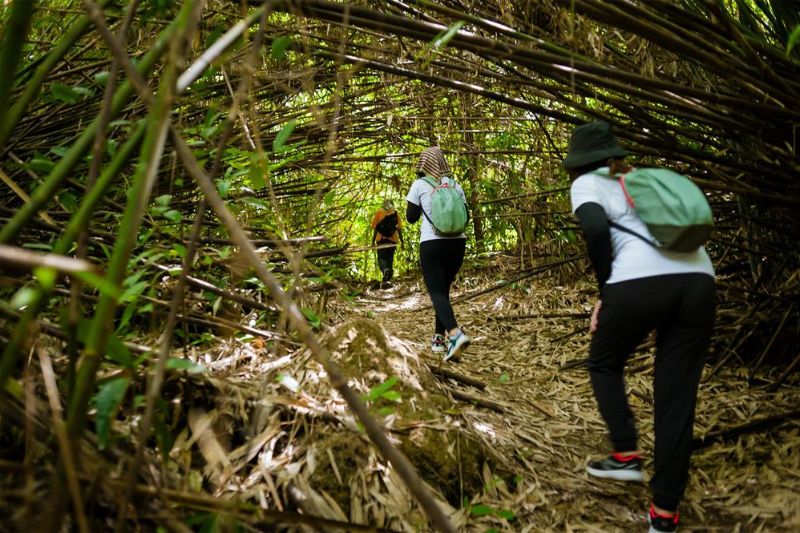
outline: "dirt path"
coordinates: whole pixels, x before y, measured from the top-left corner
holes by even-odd
[[[650,495],[647,486],[590,479],[584,471],[587,460],[606,451],[605,431],[594,402],[586,369],[579,363],[588,350],[587,314],[591,308],[592,289],[586,285],[559,284],[553,278],[525,282],[455,304],[456,315],[474,340],[459,364],[442,364],[428,349],[434,322],[427,295],[417,282],[403,280],[390,289],[369,291],[352,305],[353,314],[376,319],[390,334],[412,343],[433,368],[442,367],[481,382],[483,389],[450,379],[445,381],[452,390],[494,403],[488,407],[454,399],[454,406],[466,426],[478,433],[495,454],[484,495],[463,494],[470,502],[491,502],[479,512],[496,515],[496,529],[514,531],[564,530],[569,531],[642,531]],[[694,456],[692,476],[683,507],[681,531],[797,531],[800,527],[800,426],[795,420],[769,432],[755,433],[699,450]],[[703,434],[796,408],[800,394],[798,387],[786,387],[777,393],[752,390],[734,370],[718,374],[700,388],[696,434]],[[639,424],[641,446],[647,457],[652,457],[652,350],[642,349],[634,357],[627,380],[631,402]],[[454,290],[457,297],[491,286],[489,280],[466,278]],[[504,519],[501,509],[513,511],[514,520]]]

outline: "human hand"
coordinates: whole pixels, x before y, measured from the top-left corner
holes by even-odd
[[[589,329],[590,333],[595,333],[597,329],[598,323],[598,318],[599,312],[602,306],[602,301],[598,300],[595,306],[591,316],[590,323],[590,327]]]

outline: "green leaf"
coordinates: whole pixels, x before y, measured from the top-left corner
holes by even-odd
[[[120,294],[120,289],[106,278],[91,272],[75,272],[73,275],[88,284],[98,289],[103,294],[109,295],[115,298],[119,298]]]
[[[159,195],[156,199],[155,197],[155,202],[157,205],[164,206],[164,207],[168,206],[171,200],[171,195],[169,194]]]
[[[266,184],[264,175],[267,167],[265,163],[266,159],[266,154],[262,153],[253,153],[250,158],[250,165],[248,171],[248,176],[251,186],[256,190],[264,188]]]
[[[273,142],[273,151],[276,152],[282,151],[286,142],[291,135],[296,125],[296,121],[293,119],[286,123],[277,135]]]
[[[142,292],[148,287],[149,283],[148,281],[139,281],[127,288],[120,298],[119,297],[120,302],[126,302],[135,301]]]
[[[48,290],[52,288],[54,285],[58,275],[58,273],[55,269],[47,267],[36,267],[33,272],[39,283],[42,287]]]
[[[335,190],[331,190],[325,195],[323,200],[325,205],[329,206],[332,205],[335,200],[336,196],[335,194]]]
[[[270,208],[269,204],[264,200],[248,196],[239,198],[240,202],[259,208],[269,210]]]
[[[433,43],[434,48],[446,45],[460,30],[464,25],[466,21],[458,21],[446,31],[435,39]]]
[[[172,247],[174,254],[178,256],[179,258],[183,259],[186,255],[186,251],[187,251],[185,246],[179,243],[174,243]]]
[[[198,364],[188,359],[178,358],[171,358],[167,360],[166,367],[167,369],[178,370],[184,370],[190,373],[198,373],[205,372],[205,368],[201,365]]]
[[[63,157],[68,153],[69,149],[68,147],[64,146],[59,146],[48,149],[48,152],[53,154],[57,156],[58,157]]]
[[[507,383],[510,381],[510,377],[509,374],[504,372],[500,375],[499,380],[502,383]]]
[[[170,431],[169,425],[164,420],[164,413],[168,411],[169,405],[160,397],[157,403],[157,411],[154,422],[154,430],[160,452],[165,463],[169,460],[169,454],[174,444],[175,439]]]
[[[94,82],[101,86],[105,87],[108,82],[109,76],[110,75],[108,71],[102,71],[94,74]]]
[[[51,252],[52,250],[52,245],[47,243],[36,243],[30,242],[32,243],[23,243],[22,246],[24,248],[37,250],[41,250]]]
[[[17,310],[21,310],[31,304],[35,299],[37,291],[31,287],[22,287],[12,296],[11,303],[12,307]]]
[[[292,40],[286,36],[282,36],[273,40],[271,47],[271,55],[273,59],[279,60],[285,58],[286,54],[286,51],[291,44]]]
[[[510,521],[515,519],[515,516],[513,512],[507,509],[499,509],[501,510],[497,510],[496,515],[502,518]]]
[[[493,507],[483,504],[478,504],[470,507],[470,513],[474,516],[485,516],[490,515],[495,513],[495,509]]]
[[[382,398],[386,400],[398,403],[401,402],[401,396],[399,392],[392,390],[382,393],[381,398]]]
[[[367,402],[376,400],[386,393],[398,382],[398,378],[396,376],[392,376],[383,383],[372,388],[371,389],[368,395],[363,398]]]
[[[795,46],[800,40],[800,25],[797,25],[791,33],[787,41],[786,54],[788,57]]]
[[[108,338],[107,353],[108,358],[120,365],[126,368],[133,369],[134,367],[134,362],[129,350],[118,336],[112,333]]]
[[[181,213],[174,209],[169,209],[163,213],[163,217],[171,221],[176,223],[181,221],[182,217]]]
[[[74,211],[78,207],[78,203],[76,195],[69,191],[62,190],[58,194],[58,199],[68,211]]]
[[[38,173],[49,173],[55,167],[55,163],[51,160],[41,155],[37,155],[32,158],[28,164],[31,170]]]
[[[395,408],[390,406],[386,406],[379,409],[378,412],[381,416],[388,416],[394,413],[395,412]]]
[[[232,186],[232,182],[228,180],[217,180],[217,187],[220,194],[223,198],[227,197]]]
[[[301,311],[308,321],[310,325],[314,328],[318,328],[321,324],[321,320],[312,309],[308,308],[302,308]]]
[[[56,99],[69,104],[77,102],[81,99],[81,93],[73,87],[71,87],[58,83],[53,83],[51,86],[51,93]]]
[[[97,411],[95,422],[95,428],[100,449],[105,449],[108,443],[111,422],[117,411],[126,393],[131,381],[129,377],[120,377],[111,380],[103,384],[96,395],[94,401]]]

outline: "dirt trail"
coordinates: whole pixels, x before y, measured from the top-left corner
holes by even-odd
[[[530,280],[456,304],[456,316],[474,340],[459,363],[442,364],[428,349],[433,327],[433,312],[420,281],[401,281],[389,289],[368,291],[351,307],[352,314],[376,319],[391,335],[411,343],[433,368],[441,367],[482,382],[484,389],[451,379],[444,380],[453,391],[489,401],[494,405],[482,406],[454,398],[454,408],[468,430],[476,432],[496,452],[485,493],[474,501],[490,501],[488,513],[497,516],[496,529],[519,531],[562,530],[573,531],[645,531],[644,517],[650,494],[645,485],[597,481],[583,472],[588,459],[607,450],[604,427],[593,400],[587,372],[580,362],[588,350],[587,314],[593,303],[590,285],[560,284],[554,279]],[[766,433],[755,433],[699,450],[694,456],[692,477],[682,509],[682,531],[797,531],[800,527],[800,426],[796,420]],[[752,390],[735,370],[719,374],[701,386],[696,427],[696,436],[763,417],[795,409],[800,395],[798,387],[787,387],[776,393]],[[642,449],[647,457],[652,457],[652,350],[644,347],[634,356],[627,379],[632,407],[637,416]],[[491,286],[489,280],[466,277],[454,289],[457,298]],[[500,508],[513,511],[514,520],[503,518]]]

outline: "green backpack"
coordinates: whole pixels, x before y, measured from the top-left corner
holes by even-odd
[[[431,199],[431,213],[429,214],[422,210],[423,215],[431,224],[436,234],[440,236],[450,237],[460,235],[465,230],[468,220],[468,215],[466,207],[457,189],[455,179],[443,176],[440,183],[428,176],[419,178],[434,188]]]
[[[665,168],[637,168],[618,177],[628,203],[645,224],[655,240],[650,239],[614,222],[609,222],[613,227],[639,237],[657,248],[680,252],[693,252],[708,241],[713,227],[713,218],[710,206],[703,192],[686,176]]]

